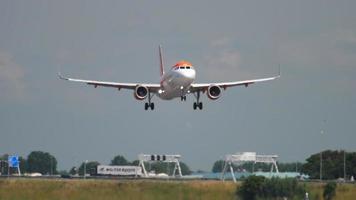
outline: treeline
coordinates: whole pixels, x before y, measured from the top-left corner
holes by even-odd
[[[296,162],[294,163],[278,163],[279,172],[300,172],[309,175],[311,179],[320,179],[320,164],[322,160],[322,177],[326,180],[332,180],[344,177],[344,165],[346,172],[346,178],[350,180],[351,176],[356,177],[356,152],[350,152],[328,150],[311,155],[307,158],[305,163]],[[84,164],[86,169],[87,174],[93,173],[93,169],[96,169],[97,165],[101,164],[97,161],[89,161],[86,163],[82,163],[78,166],[73,167],[68,171],[62,171],[58,172],[57,165],[57,160],[54,156],[47,152],[37,151],[33,151],[26,158],[22,157],[19,157],[21,173],[32,173],[37,172],[43,174],[61,174],[65,173],[84,175]],[[266,171],[270,171],[272,165],[261,163],[255,163],[248,162],[241,165],[233,165],[234,171],[246,172]],[[155,162],[151,163],[149,162],[145,165],[147,171],[154,171],[157,173],[163,173],[172,174],[174,167],[173,163]],[[133,165],[137,166],[139,162],[138,160],[128,161],[123,155],[116,155],[108,165]],[[224,164],[224,160],[218,160],[213,164],[212,171],[213,172],[217,173],[222,171]],[[191,174],[191,171],[186,163],[180,162],[181,169],[183,175]],[[6,175],[7,171],[6,166],[1,166],[1,173]],[[0,156],[0,160],[8,160],[8,155]]]
[[[28,158],[19,157],[20,167],[21,173],[40,173],[44,175],[62,174],[83,175],[85,168],[86,174],[95,174],[97,166],[101,164],[101,163],[97,161],[93,161],[83,162],[78,167],[74,166],[69,171],[63,170],[58,172],[57,165],[57,160],[54,156],[47,152],[37,151],[33,151],[26,157]],[[147,171],[155,171],[155,173],[163,173],[172,174],[174,169],[174,164],[171,163],[157,162],[145,164]],[[109,165],[133,165],[138,166],[139,163],[138,159],[131,162],[121,155],[116,155],[111,161]],[[184,162],[180,162],[181,171],[183,175],[188,175],[192,173],[188,166]],[[3,165],[5,166],[0,166],[1,174],[7,174],[7,165]],[[0,156],[0,160],[7,161],[9,155],[5,154],[5,155]],[[14,169],[11,170],[14,171]]]
[[[19,165],[21,173],[32,173],[51,174],[57,174],[57,161],[55,157],[49,153],[47,152],[37,151],[33,151],[26,157],[28,158],[19,157]],[[0,170],[2,174],[7,173],[7,165],[3,165]],[[8,154],[3,154],[5,155],[0,156],[0,160],[5,161],[9,160],[8,159]],[[14,169],[12,169],[11,173]]]
[[[320,153],[314,154],[307,158],[305,163],[302,168],[302,172],[309,175],[313,179],[320,179],[320,165],[322,160],[322,178],[328,180],[340,178],[344,178],[344,166],[345,166],[346,178],[350,180],[351,176],[355,177],[356,173],[356,152],[335,151],[327,150]],[[344,164],[345,161],[345,165]]]

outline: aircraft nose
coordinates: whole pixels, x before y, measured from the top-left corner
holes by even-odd
[[[185,75],[186,75],[186,77],[190,78],[188,79],[193,79],[194,81],[196,74],[195,70],[191,69],[192,70],[188,70]]]

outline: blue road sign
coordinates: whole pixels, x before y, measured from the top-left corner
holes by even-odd
[[[15,155],[14,156],[10,156],[8,157],[8,161],[9,167],[15,167],[13,168],[18,167],[19,167],[19,156]]]

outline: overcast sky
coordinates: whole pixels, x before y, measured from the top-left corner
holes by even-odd
[[[68,169],[73,166],[77,166],[84,160],[95,160],[107,165],[115,155],[122,154],[129,160],[136,160],[139,153],[182,154],[183,160],[193,169],[210,170],[214,161],[234,152],[253,151],[262,154],[278,154],[281,162],[304,161],[311,154],[327,149],[343,149],[356,152],[356,1],[315,0],[225,1],[134,1],[91,1],[87,0],[39,1],[22,1],[2,0],[0,4],[0,153],[18,154],[25,157],[33,150],[47,151],[57,158],[60,169]],[[63,74],[77,78],[126,82],[159,82],[159,64],[157,51],[159,43],[163,45],[166,70],[183,58],[193,63],[197,71],[197,82],[213,82],[249,79],[276,75],[281,64],[282,79],[242,87],[228,88],[217,101],[212,101],[203,95],[204,111],[193,111],[193,96],[188,96],[186,103],[179,100],[165,101],[154,98],[156,109],[152,111],[144,111],[144,101],[136,101],[132,91],[109,88],[95,88],[82,84],[59,80],[57,76],[58,68]]]

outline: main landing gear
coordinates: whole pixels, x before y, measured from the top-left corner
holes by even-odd
[[[151,108],[151,110],[154,110],[154,103],[147,103],[146,101],[145,106],[145,110],[148,110],[148,108]]]
[[[148,95],[148,102],[145,103],[145,110],[148,110],[149,107],[151,110],[154,110],[154,106],[155,107],[153,102],[151,102],[151,98],[152,99],[154,95],[152,97],[150,91],[149,90]]]
[[[198,107],[201,111],[203,109],[203,105],[202,102],[196,103],[198,102],[194,102],[193,105],[194,110],[198,109],[196,108]]]
[[[194,95],[196,98],[196,102],[193,103],[193,108],[195,111],[198,107],[201,111],[203,108],[203,103],[201,102],[199,102],[200,96],[200,91],[197,91],[197,92],[196,96],[194,93]]]

